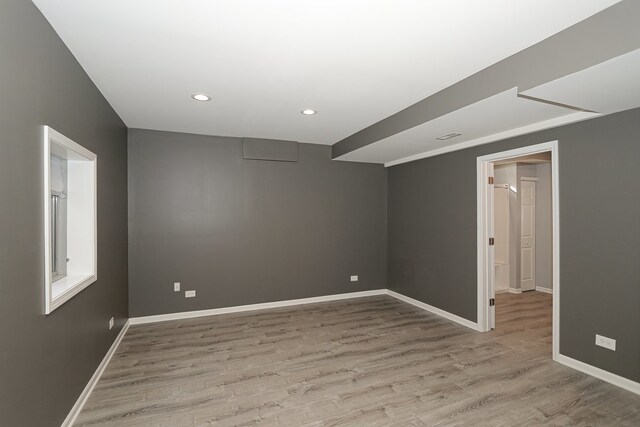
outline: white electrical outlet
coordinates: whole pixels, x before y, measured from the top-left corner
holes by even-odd
[[[196,296],[196,291],[194,290],[187,290],[189,291],[185,291],[185,298],[191,298]]]
[[[180,290],[180,282],[174,282],[173,287],[174,285],[174,292],[179,292]]]
[[[358,275],[351,275],[350,277],[350,281],[353,282],[357,282],[358,280]]]
[[[615,351],[616,349],[616,340],[611,338],[606,337],[596,334],[595,343],[597,345],[610,350]]]
[[[109,321],[109,329],[111,330],[113,328],[114,324],[114,319],[112,316]]]

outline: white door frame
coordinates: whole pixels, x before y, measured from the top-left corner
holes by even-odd
[[[558,360],[559,352],[560,298],[560,267],[559,192],[559,169],[558,140],[539,144],[487,155],[477,158],[477,261],[478,272],[477,307],[478,330],[485,332],[490,330],[489,297],[492,285],[491,281],[494,256],[493,251],[489,250],[489,232],[489,220],[493,220],[493,205],[487,202],[490,196],[488,189],[488,167],[490,163],[517,157],[545,152],[552,152],[552,221],[553,279],[552,350],[553,360]]]

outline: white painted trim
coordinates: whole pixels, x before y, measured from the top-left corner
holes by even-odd
[[[609,383],[634,393],[640,395],[640,383],[636,382],[585,363],[561,354],[560,353],[556,361],[562,364],[579,371],[602,380]]]
[[[512,287],[508,288],[508,292],[514,294],[521,294],[522,292],[522,290],[518,288],[510,288]]]
[[[453,314],[438,308],[401,294],[391,290],[387,290],[387,294],[397,299],[417,307],[464,326],[472,329],[478,331],[478,324],[469,320]]]
[[[55,298],[51,299],[49,304],[46,306],[46,310],[45,314],[49,314],[72,298],[90,285],[97,281],[97,275],[94,274],[83,277],[76,281],[76,283],[66,291]],[[55,284],[55,281],[51,286],[49,290],[50,295],[53,295],[52,289]]]
[[[479,327],[476,323],[388,289],[372,290],[290,300],[246,305],[213,309],[131,318],[127,321],[114,341],[111,347],[96,370],[66,418],[62,424],[62,427],[72,426],[87,400],[126,333],[130,325],[134,325],[159,322],[163,321],[195,318],[199,317],[260,310],[341,300],[381,295],[387,295],[477,331]]]
[[[421,153],[384,163],[385,168],[409,162],[465,149],[471,147],[495,142],[513,137],[520,136],[568,124],[595,118],[602,115],[598,113],[582,112],[578,112],[545,121],[510,130],[492,135],[487,136]]]
[[[52,311],[52,278],[51,272],[52,268],[51,261],[52,254],[51,229],[52,214],[51,209],[51,196],[50,192],[51,186],[51,171],[50,158],[51,154],[50,147],[50,133],[53,129],[49,128],[48,126],[44,126],[43,131],[43,200],[43,205],[44,259],[44,290],[45,296],[44,301],[45,305],[44,310],[46,315]]]
[[[388,289],[376,290],[348,293],[260,304],[256,304],[209,310],[205,310],[134,318],[128,320],[123,327],[66,418],[62,423],[62,427],[69,427],[73,425],[87,400],[116,351],[131,324],[138,324],[151,323],[166,320],[182,319],[228,313],[250,311],[289,306],[348,299],[370,296],[387,295],[467,327],[474,330],[479,330],[478,324],[463,318]],[[555,358],[557,362],[640,395],[640,383],[635,382],[563,355],[559,355]],[[165,318],[169,315],[173,318]],[[206,312],[212,314],[202,314]]]
[[[269,309],[292,306],[349,299],[372,296],[383,295],[388,295],[432,313],[470,328],[474,330],[478,330],[478,324],[440,309],[388,289],[379,289],[375,290],[338,294],[307,298],[245,305],[203,310],[173,313],[130,318],[129,323],[133,325],[152,323],[165,321],[196,318],[201,317]]]
[[[129,322],[133,325],[159,322],[172,320],[185,319],[233,313],[252,311],[291,306],[331,301],[388,294],[386,289],[379,289],[377,290],[372,290],[306,298],[244,305],[202,310],[164,314],[130,318]]]
[[[536,177],[527,177],[523,176],[519,179],[521,179],[521,181],[526,181],[537,182],[538,180],[538,178]]]
[[[74,152],[81,157],[91,161],[97,159],[97,155],[79,144],[58,132],[52,128],[48,126],[44,126],[46,141],[52,140],[70,150]]]
[[[539,286],[536,286],[535,291],[542,292],[550,294],[553,294],[553,289],[551,288]]]
[[[43,179],[44,258],[44,287],[45,301],[44,314],[49,314],[93,283],[97,281],[97,155],[48,126],[43,126]],[[92,246],[93,252],[82,265],[80,274],[69,273],[69,279],[73,278],[75,282],[59,295],[55,296],[52,289],[54,284],[51,272],[51,207],[50,158],[51,154],[59,155],[69,160],[81,160],[87,163],[87,176],[81,176],[86,179],[84,191],[78,192],[81,196],[86,198],[86,213],[92,215],[89,221],[91,232],[83,228],[79,231],[70,226],[66,234],[74,240],[83,242],[81,251],[76,249],[76,253],[84,252],[86,246]],[[69,179],[67,191],[72,187]],[[79,222],[70,221],[75,225]],[[69,251],[72,244],[70,240]],[[68,171],[72,170],[69,166]]]
[[[553,294],[552,349],[553,360],[557,360],[559,355],[560,331],[560,237],[559,168],[560,160],[558,152],[558,141],[543,143],[478,157],[477,162],[477,247],[478,285],[477,291],[478,299],[477,303],[478,311],[478,331],[490,331],[488,314],[489,308],[488,296],[490,291],[490,285],[488,276],[489,266],[493,264],[487,242],[489,237],[486,230],[487,218],[491,213],[491,207],[487,203],[487,164],[491,162],[550,151],[552,155],[552,238],[553,253],[552,262],[553,273],[552,286],[554,290]]]
[[[87,400],[100,378],[111,359],[115,353],[119,345],[129,328],[130,322],[127,320],[98,367],[80,395],[73,407],[63,422],[61,426],[64,427],[72,426]]]

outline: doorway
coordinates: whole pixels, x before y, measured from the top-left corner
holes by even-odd
[[[545,143],[478,157],[477,162],[478,277],[478,330],[489,331],[495,328],[495,316],[496,286],[500,286],[504,292],[505,283],[509,283],[508,292],[519,293],[535,289],[550,293],[552,288],[552,357],[556,361],[559,353],[560,295],[559,270],[559,206],[558,175],[559,165],[556,141]],[[517,173],[517,181],[505,182],[495,182],[496,165],[510,164],[522,158],[534,159],[551,154],[550,200],[551,204],[550,235],[552,256],[550,260],[551,273],[546,284],[538,289],[541,279],[536,277],[536,242],[536,213],[538,182],[535,176],[523,169],[523,174]],[[510,231],[504,228],[504,218],[514,217],[509,214],[508,204],[514,190],[518,191],[518,218],[521,224],[517,228],[517,239],[509,239],[511,246],[505,247],[504,243]],[[517,262],[509,261],[509,253],[517,253]],[[502,245],[496,248],[496,239],[502,239]],[[501,226],[496,227],[496,215]],[[503,205],[507,211],[499,211]]]

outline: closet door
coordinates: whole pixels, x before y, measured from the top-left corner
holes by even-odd
[[[521,251],[521,268],[520,287],[522,291],[535,290],[535,237],[536,231],[535,222],[536,192],[536,182],[523,177],[520,184],[521,198]]]

